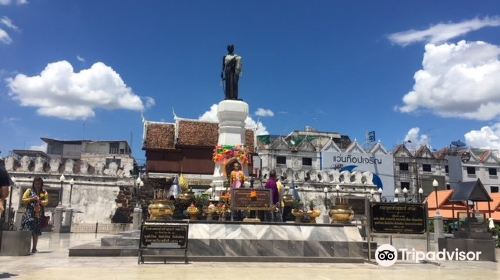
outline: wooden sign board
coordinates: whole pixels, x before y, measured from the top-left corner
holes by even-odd
[[[371,229],[373,233],[400,234],[421,234],[426,232],[427,220],[426,209],[423,204],[411,203],[372,203],[371,206],[371,215],[370,215]]]
[[[250,189],[240,188],[238,189],[232,189],[232,201],[231,206],[233,210],[272,210],[272,198],[270,189]],[[252,190],[256,192],[257,196],[251,199],[250,194]]]

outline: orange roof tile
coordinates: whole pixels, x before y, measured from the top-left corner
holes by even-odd
[[[448,209],[439,209],[439,212],[441,216],[445,219],[452,219],[453,217],[456,219],[458,218],[459,212],[462,213],[466,213],[466,210],[453,210],[455,211]],[[432,219],[433,217],[434,219],[436,210],[429,210],[428,213],[428,217]],[[461,216],[463,215],[461,214],[460,214]]]
[[[490,202],[490,209],[493,211],[498,209],[499,207],[500,209],[500,193],[492,193],[491,192],[490,197],[494,200]],[[486,202],[478,202],[478,209],[481,211],[488,211],[488,203]]]
[[[440,190],[442,191],[438,191],[438,208],[440,208],[445,204],[447,203],[451,196],[453,192],[453,190]],[[434,191],[432,191],[428,196],[426,199],[428,204],[429,209],[435,209],[436,207],[436,195]]]

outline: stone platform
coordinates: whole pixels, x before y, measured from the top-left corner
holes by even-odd
[[[357,227],[352,225],[306,224],[280,223],[259,223],[253,224],[234,222],[200,222],[189,223],[189,238],[188,255],[190,260],[207,261],[241,261],[330,262],[362,262],[367,258],[368,252],[367,242],[363,240]],[[137,250],[139,242],[139,231],[125,232],[115,236],[101,238],[101,246],[85,245],[70,248],[69,256],[137,256]],[[372,242],[372,249],[376,250],[376,245]]]

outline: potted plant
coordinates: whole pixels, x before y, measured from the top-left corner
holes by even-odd
[[[303,203],[302,203],[299,201],[296,200],[294,201],[293,202],[291,214],[295,217],[295,222],[298,223],[302,223],[305,213],[303,209]]]
[[[315,224],[316,222],[316,218],[320,216],[321,215],[321,211],[314,209],[315,205],[313,200],[312,199],[309,203],[309,209],[306,213],[309,218],[310,222],[311,223]]]

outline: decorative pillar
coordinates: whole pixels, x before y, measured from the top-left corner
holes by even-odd
[[[230,145],[234,146],[239,145],[245,145],[245,121],[248,116],[249,107],[247,103],[239,100],[224,100],[219,103],[217,115],[219,122],[219,130],[218,145]],[[215,165],[213,177],[213,184],[215,191],[215,196],[219,196],[224,189],[224,183],[225,177],[224,164],[216,162]],[[242,170],[248,175],[248,166],[242,165]]]

